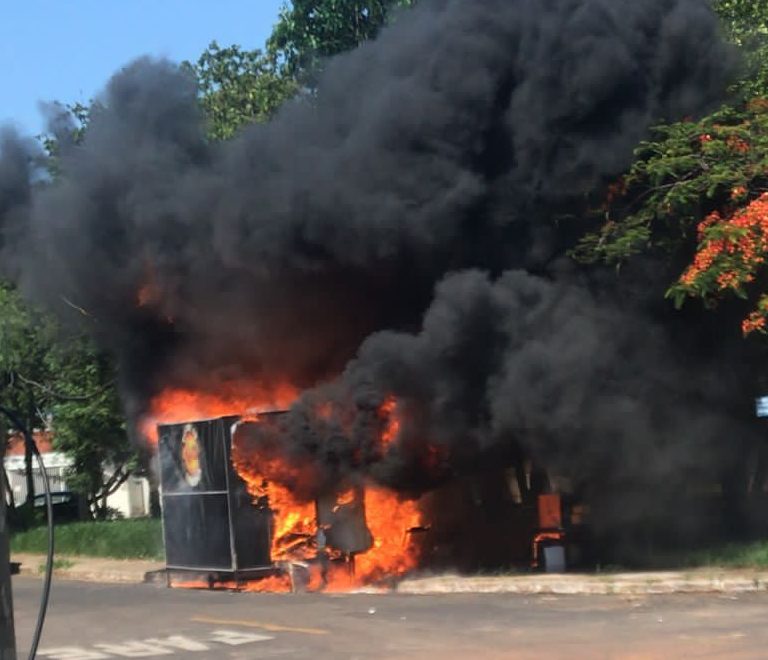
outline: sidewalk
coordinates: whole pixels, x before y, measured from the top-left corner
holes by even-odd
[[[768,591],[768,570],[715,568],[691,569],[693,570],[596,574],[537,574],[479,577],[448,575],[410,579],[403,581],[397,588],[398,593],[419,594],[468,593],[552,594],[565,595],[645,595],[679,593],[739,593]]]
[[[562,595],[645,595],[679,593],[740,593],[768,591],[768,570],[712,568],[674,571],[591,574],[568,573],[564,574],[531,574],[496,576],[470,576],[446,575],[406,579],[395,588],[398,593],[415,595],[465,593],[553,594]],[[162,569],[165,565],[161,562],[139,560],[120,560],[86,557],[71,557],[57,556],[56,578],[105,583],[143,583],[146,573]],[[21,562],[21,575],[41,576],[44,568],[45,555],[14,554],[11,561]]]

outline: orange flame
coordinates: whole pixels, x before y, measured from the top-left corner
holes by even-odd
[[[385,424],[384,430],[381,435],[381,443],[384,449],[388,448],[392,443],[396,441],[399,435],[401,427],[401,423],[398,414],[398,406],[396,398],[390,395],[379,408],[379,416],[384,420]]]
[[[206,581],[198,580],[172,580],[170,584],[173,588],[196,589],[211,589],[232,590],[254,592],[287,593],[292,590],[290,578],[287,574],[278,574],[262,578],[258,580],[241,583],[233,581],[222,581],[216,582],[212,585]]]
[[[163,293],[158,279],[156,270],[152,262],[147,259],[144,265],[144,274],[136,295],[136,305],[139,307],[145,307],[157,305],[161,302]]]
[[[216,394],[207,392],[181,388],[164,390],[152,400],[148,412],[140,423],[140,430],[145,439],[156,446],[158,439],[156,428],[158,424],[169,424],[216,418],[231,415],[246,415],[250,413],[284,409],[288,408],[298,396],[298,390],[287,384],[269,388],[261,385],[238,383],[230,385]]]
[[[356,490],[353,488],[346,491],[339,493],[336,499],[336,504],[333,511],[337,511],[340,508],[353,502],[354,502],[356,495]]]
[[[157,293],[153,286],[146,284],[140,288],[137,295],[137,305],[140,307],[144,307],[153,303],[157,297]]]
[[[157,281],[155,270],[151,262],[147,261],[144,268],[144,276],[143,281],[138,290],[136,296],[136,302],[137,306],[142,307],[148,306],[156,303],[160,300],[161,291]]]
[[[423,527],[422,515],[417,502],[400,499],[396,493],[387,489],[370,485],[365,488],[363,502],[366,524],[373,538],[372,548],[347,558],[348,564],[338,561],[329,566],[324,585],[319,569],[311,572],[309,590],[343,591],[403,575],[417,566],[419,561],[419,547],[410,534],[412,529]],[[272,547],[272,559],[278,561],[307,561],[317,557],[317,524],[315,503],[303,501],[285,483],[300,484],[312,479],[311,470],[292,465],[282,456],[269,455],[263,448],[254,450],[236,443],[233,448],[233,463],[255,501],[267,498],[274,515]],[[358,491],[354,488],[344,488],[335,495],[334,512],[355,501]],[[332,559],[344,560],[342,553],[330,551]],[[390,422],[382,434],[397,432]],[[388,404],[390,415],[394,415],[394,404]],[[399,425],[398,420],[393,416],[389,418]]]
[[[233,448],[232,460],[240,476],[246,483],[248,491],[256,502],[265,498],[273,514],[272,544],[271,553],[273,561],[301,561],[314,557],[314,547],[317,530],[315,502],[301,502],[292,491],[277,481],[276,477],[281,474],[284,479],[289,474],[295,476],[297,472],[278,458],[258,460],[246,455],[239,445],[235,444]]]
[[[367,525],[374,539],[373,548],[355,557],[355,576],[361,584],[378,581],[388,577],[398,577],[417,567],[419,559],[419,548],[412,538],[410,531],[423,525],[423,518],[417,502],[400,499],[396,493],[382,488],[368,487],[365,492],[365,509]]]

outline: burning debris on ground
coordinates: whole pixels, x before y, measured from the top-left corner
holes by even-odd
[[[719,100],[734,68],[733,55],[720,39],[718,24],[705,0],[426,0],[372,42],[327,63],[314,96],[292,101],[269,123],[251,126],[229,142],[209,142],[192,82],[180,68],[166,61],[138,60],[112,77],[81,145],[70,144],[62,132],[58,179],[35,186],[31,145],[6,131],[0,149],[0,209],[3,267],[29,296],[81,324],[118,360],[127,413],[141,434],[157,442],[154,426],[236,415],[241,422],[232,439],[232,458],[251,505],[271,518],[270,561],[295,561],[339,552],[355,565],[355,581],[376,582],[423,565],[482,567],[528,553],[537,528],[534,503],[550,479],[531,484],[530,460],[571,483],[572,497],[588,504],[598,529],[637,528],[658,512],[657,504],[695,484],[718,483],[734,452],[729,437],[755,437],[739,404],[748,388],[738,368],[722,371],[728,341],[713,349],[694,319],[686,346],[674,341],[674,325],[649,302],[658,291],[658,276],[629,276],[623,289],[605,272],[574,267],[565,255],[581,228],[561,219],[564,208],[573,216],[622,170],[653,122],[703,112]],[[286,410],[273,424],[262,423],[268,410]],[[343,539],[336,538],[338,518],[348,515]]]

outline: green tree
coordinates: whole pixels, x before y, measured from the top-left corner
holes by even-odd
[[[768,93],[768,0],[715,0],[714,7],[722,19],[726,35],[740,48],[746,65],[744,74],[736,88],[747,97],[764,96]]]
[[[642,143],[637,150],[635,161],[627,174],[610,187],[604,205],[598,210],[603,221],[599,230],[586,236],[574,252],[581,260],[617,263],[637,253],[659,248],[673,252],[682,248],[694,249],[698,223],[714,211],[729,212],[760,195],[768,184],[768,103],[758,99],[740,107],[727,106],[699,121],[688,121],[656,127],[653,140]]]
[[[412,5],[416,0],[377,0],[366,2],[354,2],[350,0],[296,0],[283,7],[265,49],[246,50],[237,45],[222,47],[214,40],[195,63],[185,62],[185,66],[198,81],[201,105],[210,123],[210,136],[216,140],[229,139],[245,124],[268,121],[283,103],[301,91],[312,90],[315,75],[319,70],[323,59],[354,48],[375,36],[391,17],[393,9]]]
[[[128,477],[137,466],[136,452],[128,440],[115,382],[114,370],[109,360],[81,335],[66,335],[50,316],[27,305],[12,285],[0,284],[0,405],[11,410],[28,430],[39,427],[50,427],[54,433],[54,447],[72,458],[73,468],[69,483],[86,497],[95,516],[103,517],[107,514],[106,500]],[[28,498],[35,496],[31,476],[32,456],[27,452],[26,461]],[[11,430],[8,422],[4,420],[5,430]]]
[[[48,401],[47,396],[36,384],[48,381],[50,376],[46,362],[46,356],[50,347],[48,339],[50,321],[42,315],[35,313],[27,307],[15,289],[7,284],[0,282],[0,405],[8,409],[30,430],[42,423]],[[32,474],[33,458],[29,447],[25,448],[25,460],[27,483],[27,503],[35,496]],[[9,420],[0,415],[0,431],[5,439],[11,427]]]
[[[765,278],[760,276],[764,260],[768,257],[768,242],[763,240],[764,193],[768,190],[768,102],[763,98],[768,92],[768,0],[717,0],[715,7],[723,19],[724,31],[744,54],[747,65],[741,80],[734,86],[732,101],[704,119],[657,126],[650,140],[639,145],[634,163],[626,175],[609,187],[604,203],[594,210],[599,227],[585,236],[572,253],[580,261],[618,264],[638,253],[652,251],[676,260],[682,256],[692,261],[671,284],[668,294],[680,306],[688,296],[702,299],[711,305],[728,292],[744,298],[755,297],[757,308],[744,322],[744,332],[767,331],[768,305]]]
[[[188,63],[184,64],[198,80],[201,105],[210,123],[210,136],[217,140],[230,138],[242,125],[269,120],[283,102],[295,94],[297,87],[294,80],[280,71],[273,58],[267,57],[259,50],[244,50],[235,45],[223,49],[214,40],[194,64]]]
[[[81,337],[75,337],[68,342],[59,342],[46,357],[46,361],[55,378],[56,389],[50,408],[55,448],[71,457],[73,464],[69,484],[75,490],[85,495],[95,518],[106,518],[109,513],[107,498],[115,492],[138,467],[138,457],[127,436],[126,424],[115,383],[114,368],[107,356],[96,351],[90,341]]]
[[[285,5],[267,43],[268,51],[283,64],[289,75],[305,82],[316,72],[322,59],[353,49],[365,41],[374,38],[391,17],[394,9],[412,6],[416,0],[293,0],[289,5]]]
[[[69,104],[54,103],[49,107],[50,121],[53,125],[54,133],[45,133],[37,136],[44,149],[46,157],[45,166],[51,177],[56,177],[60,174],[59,169],[59,159],[62,140],[75,144],[82,143],[86,129],[92,113],[98,110],[98,104],[93,101],[87,105],[81,103]]]

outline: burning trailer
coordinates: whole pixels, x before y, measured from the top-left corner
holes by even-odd
[[[282,413],[266,413],[252,419],[235,416],[158,426],[158,445],[168,586],[230,587],[270,591],[352,587],[366,582],[400,575],[416,565],[416,552],[409,536],[422,528],[417,506],[381,489],[359,485],[344,486],[314,498],[307,496],[309,475],[281,460],[253,442],[253,428],[271,424]]]
[[[207,420],[159,425],[158,442],[168,586],[223,587],[261,591],[342,590],[370,584],[385,586],[416,569],[478,569],[525,566],[551,571],[565,570],[567,550],[574,557],[574,536],[560,495],[535,493],[527,470],[503,470],[478,480],[457,478],[409,500],[371,481],[340,481],[318,487],[318,475],[307,465],[285,456],[281,424],[287,417],[281,411],[250,416],[228,416]],[[392,424],[385,425],[381,441],[391,444]]]

